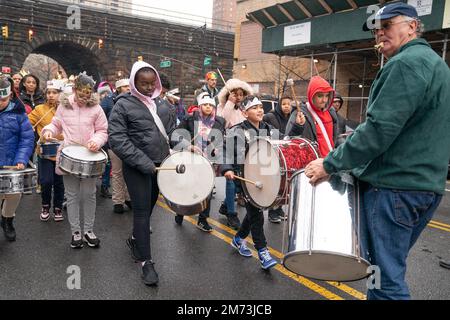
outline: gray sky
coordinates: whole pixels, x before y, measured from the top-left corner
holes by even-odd
[[[133,12],[136,14],[141,14],[155,17],[161,19],[171,20],[177,22],[188,24],[202,25],[206,22],[211,23],[213,0],[133,0]],[[172,11],[171,13],[164,10]]]

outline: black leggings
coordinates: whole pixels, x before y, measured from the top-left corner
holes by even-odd
[[[133,223],[133,233],[140,256],[144,260],[151,260],[150,235],[150,218],[154,207],[157,201],[159,193],[159,189],[157,183],[157,178],[156,174],[145,174],[123,163],[123,174],[129,193],[132,204],[134,218]]]

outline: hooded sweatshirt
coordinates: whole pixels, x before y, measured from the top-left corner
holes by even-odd
[[[109,143],[110,147],[122,160],[125,165],[138,170],[145,174],[150,174],[154,173],[155,166],[163,161],[169,154],[169,147],[165,138],[157,126],[154,118],[150,111],[151,107],[157,113],[163,125],[166,132],[169,136],[175,128],[176,123],[168,107],[164,104],[157,106],[153,99],[159,96],[162,88],[158,72],[150,65],[142,61],[138,61],[133,65],[130,77],[130,86],[131,92],[119,95],[109,118]],[[155,73],[156,77],[154,90],[151,96],[145,96],[137,90],[135,83],[136,75],[143,68],[151,68]]]
[[[334,96],[334,91],[327,81],[319,76],[315,76],[311,78],[307,91],[308,103],[315,112],[323,124],[330,142],[332,148],[334,148],[333,135],[333,120],[329,110],[332,105]],[[319,150],[323,158],[331,151],[328,146],[324,134],[316,120],[314,121],[316,129],[317,137],[317,141],[319,145]],[[317,92],[322,92],[326,93],[331,92],[332,94],[325,109],[321,110],[313,104],[313,97]]]

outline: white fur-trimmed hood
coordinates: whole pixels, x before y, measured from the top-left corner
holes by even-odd
[[[225,104],[227,100],[229,91],[239,88],[243,89],[246,93],[246,95],[252,95],[253,91],[250,85],[247,83],[241,80],[234,78],[233,79],[229,79],[226,83],[225,87],[223,87],[220,91],[218,95],[218,98],[219,104],[223,105]]]

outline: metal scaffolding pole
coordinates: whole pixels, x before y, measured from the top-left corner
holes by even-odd
[[[366,73],[367,58],[365,57],[364,56],[364,61],[363,76],[362,81],[361,98],[360,115],[360,123],[362,122],[364,106],[364,88]]]
[[[337,80],[336,82],[337,72],[337,65],[338,53],[336,49],[336,53],[334,55],[334,67],[333,84],[333,88],[336,92],[336,84]]]
[[[310,80],[313,76],[314,60],[314,54],[312,51],[311,56],[311,63],[310,76]]]
[[[445,34],[445,37],[443,45],[442,59],[443,59],[445,63],[446,60],[446,56],[447,46],[448,38],[448,34]]]

